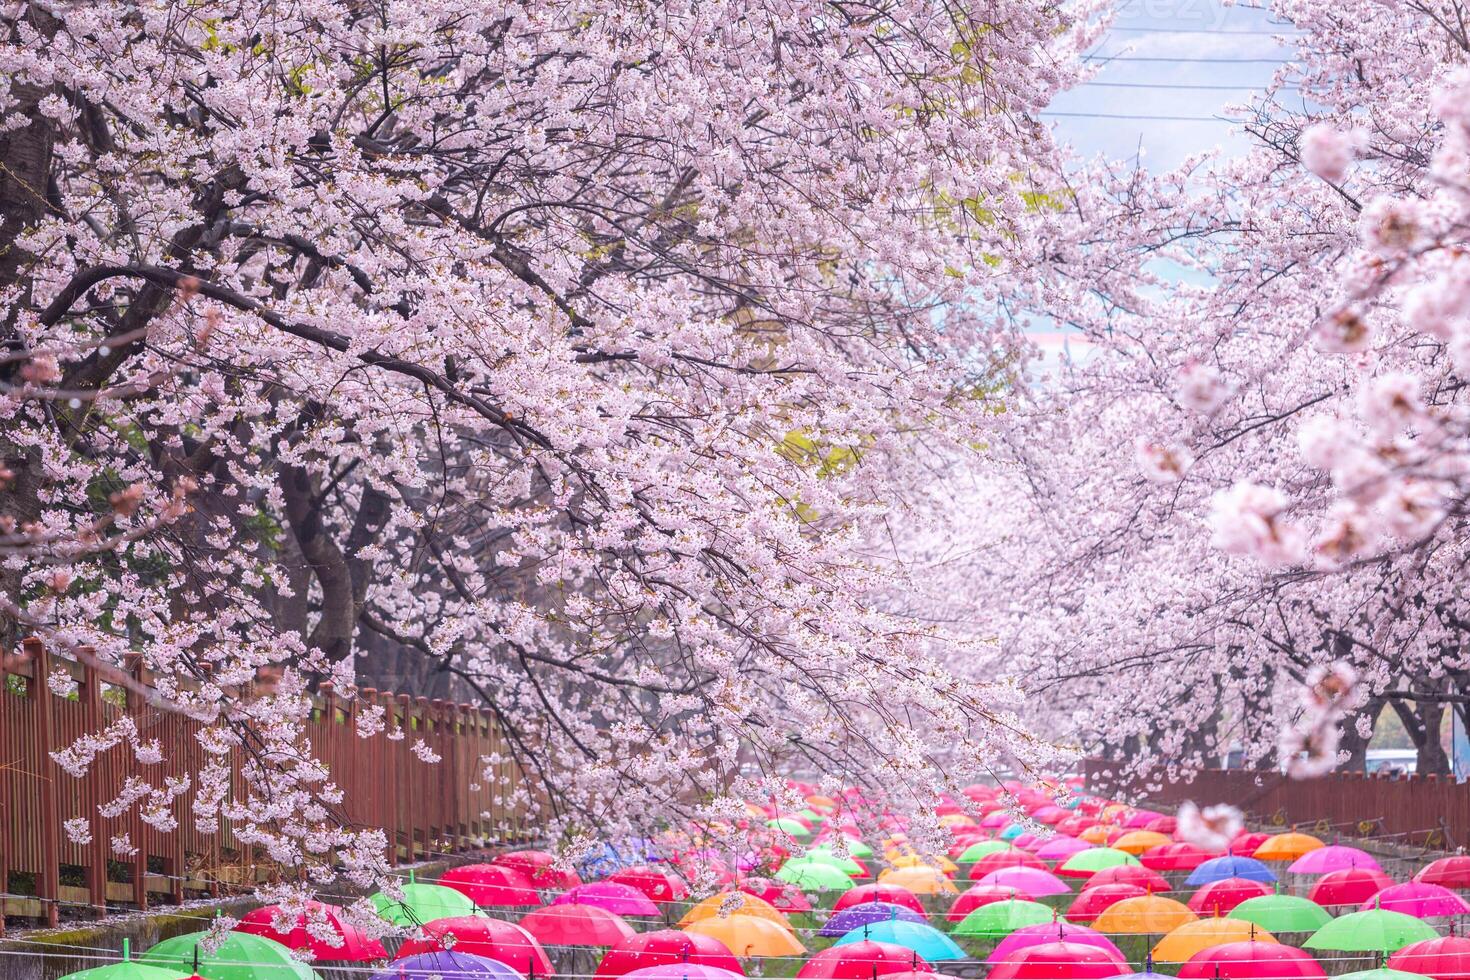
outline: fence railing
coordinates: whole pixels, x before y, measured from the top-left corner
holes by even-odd
[[[206,753],[195,736],[202,725],[178,713],[150,706],[137,691],[104,683],[90,666],[51,654],[40,641],[26,640],[20,654],[0,661],[0,906],[0,933],[9,914],[56,923],[63,907],[100,916],[112,908],[143,909],[159,901],[176,903],[190,896],[217,895],[269,874],[269,866],[236,840],[223,822],[215,834],[198,830],[191,809],[198,787],[194,785],[171,803],[178,828],[165,834],[142,821],[134,808],[112,820],[97,809],[115,798],[131,775],[163,787],[165,779],[199,771]],[[487,779],[481,760],[509,755],[488,708],[363,689],[355,699],[338,698],[325,683],[306,727],[312,751],[327,764],[345,799],[335,810],[346,825],[382,828],[388,836],[391,862],[410,861],[522,838],[526,830],[523,812],[511,802],[522,777],[513,761],[498,762]],[[98,755],[86,777],[72,777],[49,757],[85,733],[100,731],[122,714],[131,715],[143,742],[159,740],[163,761],[143,764],[126,742]],[[383,706],[386,731],[364,739],[357,734],[358,712],[374,704]],[[89,821],[90,843],[74,844],[61,824],[76,817]],[[54,692],[47,678],[65,670],[76,686],[63,696]],[[229,756],[234,790],[244,791],[238,748]],[[120,858],[111,841],[123,833],[136,852]],[[424,763],[413,749],[420,738],[440,760]],[[129,673],[146,686],[148,673],[137,665]]]
[[[1191,800],[1201,805],[1227,802],[1243,809],[1253,820],[1267,825],[1288,826],[1334,836],[1369,838],[1432,850],[1452,850],[1470,843],[1470,786],[1447,778],[1384,773],[1336,772],[1312,779],[1294,780],[1274,771],[1206,769],[1198,772],[1190,783],[1157,779],[1120,780],[1115,774],[1120,764],[1091,758],[1084,767],[1088,785],[1098,791],[1171,806]]]

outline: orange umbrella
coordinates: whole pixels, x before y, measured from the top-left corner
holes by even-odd
[[[1163,896],[1147,894],[1118,901],[1106,908],[1090,926],[1097,931],[1105,933],[1130,934],[1169,934],[1181,926],[1198,921],[1198,916],[1183,903]]]
[[[1254,940],[1260,942],[1278,942],[1269,932],[1245,920],[1217,917],[1190,922],[1178,927],[1162,938],[1153,950],[1153,958],[1158,962],[1177,963],[1186,962],[1202,950],[1230,943]]]
[[[727,902],[733,905],[729,914],[738,914],[767,919],[790,930],[791,926],[785,915],[765,900],[755,895],[737,891],[726,891],[708,897],[690,907],[678,924],[681,928],[705,919],[718,916]]]
[[[683,929],[687,933],[708,936],[721,942],[738,958],[784,956],[797,956],[806,952],[805,948],[788,929],[766,918],[738,913],[723,917],[717,915],[696,921]]]
[[[940,825],[948,827],[965,826],[972,826],[976,825],[976,821],[968,815],[963,813],[947,814],[940,817],[938,821]]]
[[[1166,845],[1173,842],[1171,837],[1162,833],[1143,830],[1133,830],[1121,836],[1109,846],[1137,856],[1149,849],[1158,846]]]
[[[1084,830],[1078,835],[1079,839],[1092,844],[1101,845],[1105,844],[1110,833],[1113,828],[1103,824],[1097,824]]]
[[[957,895],[958,890],[950,879],[941,871],[933,867],[924,866],[890,869],[879,874],[879,882],[886,884],[904,888],[917,895]]]
[[[1293,831],[1268,837],[1255,851],[1253,855],[1257,860],[1274,861],[1294,861],[1309,852],[1324,847],[1324,842],[1311,835]]]
[[[946,874],[952,874],[958,871],[958,867],[953,861],[942,855],[926,858],[916,855],[900,855],[890,861],[894,868],[902,869],[909,868],[934,868]]]

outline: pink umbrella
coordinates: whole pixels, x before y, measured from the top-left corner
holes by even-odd
[[[1102,934],[1090,928],[1061,920],[1053,923],[1044,923],[1022,927],[1013,931],[1000,942],[985,960],[990,966],[1008,960],[1021,950],[1029,947],[1063,940],[1096,947],[1112,953],[1122,959],[1123,955],[1113,942]]]
[[[1289,873],[1300,874],[1323,874],[1354,867],[1375,870],[1382,870],[1380,865],[1372,855],[1359,849],[1348,846],[1333,844],[1310,851],[1295,860],[1287,869]]]
[[[658,916],[659,909],[646,895],[629,885],[610,881],[597,881],[572,887],[554,899],[552,905],[581,904],[596,906],[618,915],[627,916]]]
[[[1030,833],[1023,833],[1014,838],[1011,842],[1014,847],[1023,849],[1033,851],[1046,840]]]
[[[998,810],[988,814],[982,818],[979,824],[982,828],[995,829],[999,829],[1011,822],[1011,816],[1004,810]]]
[[[1053,825],[1070,816],[1071,812],[1055,805],[1048,805],[1040,808],[1031,814],[1032,818],[1041,823],[1049,825]]]
[[[1470,913],[1470,904],[1454,892],[1442,886],[1416,881],[1385,887],[1362,904],[1361,910],[1379,908],[1411,915],[1420,918],[1449,917]]]
[[[1166,815],[1156,811],[1142,809],[1134,811],[1123,825],[1126,829],[1142,829],[1155,820]]]
[[[1093,845],[1070,836],[1058,835],[1039,847],[1034,852],[1035,856],[1045,861],[1062,861],[1080,851],[1090,849]]]
[[[1071,889],[1054,875],[1047,871],[1025,867],[1006,867],[989,873],[981,878],[977,884],[1009,886],[1037,898],[1070,893]]]

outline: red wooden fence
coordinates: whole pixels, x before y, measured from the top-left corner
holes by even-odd
[[[1199,804],[1230,803],[1246,811],[1255,821],[1282,826],[1296,826],[1328,834],[1373,838],[1427,849],[1448,850],[1470,845],[1470,785],[1439,777],[1339,772],[1308,780],[1289,780],[1279,773],[1237,769],[1201,771],[1188,783],[1157,780],[1118,781],[1112,774],[1116,764],[1101,760],[1087,760],[1085,772],[1089,786],[1098,791],[1171,806],[1191,800]]]
[[[197,786],[173,801],[177,830],[162,834],[130,812],[109,820],[96,807],[115,798],[130,774],[159,787],[166,776],[197,771],[205,754],[195,736],[201,725],[183,716],[148,706],[136,693],[102,683],[89,666],[55,656],[34,640],[24,643],[24,656],[2,658],[0,673],[0,932],[8,915],[44,918],[54,925],[64,907],[100,915],[110,906],[140,909],[159,899],[178,902],[190,894],[217,894],[270,873],[248,849],[240,847],[223,824],[216,834],[196,830],[191,808]],[[391,841],[390,859],[396,862],[461,851],[524,836],[524,814],[509,802],[522,776],[512,762],[500,763],[494,781],[481,777],[481,758],[508,752],[487,708],[363,690],[357,700],[338,699],[325,684],[306,729],[313,751],[331,768],[331,778],[345,795],[339,811],[348,825],[383,828]],[[73,778],[48,756],[84,733],[98,731],[124,712],[132,715],[143,740],[159,739],[165,761],[144,766],[125,743],[99,755],[87,777]],[[364,704],[384,705],[387,731],[363,740],[356,733],[357,714]],[[75,816],[89,819],[92,839],[87,845],[73,845],[60,824]],[[49,673],[66,669],[78,686],[72,696],[56,696],[47,683]],[[137,853],[120,861],[111,846],[112,836],[126,832]],[[411,749],[420,738],[441,758],[436,764],[422,762]],[[231,759],[236,787],[241,785],[238,757]],[[148,682],[140,668],[133,675]]]

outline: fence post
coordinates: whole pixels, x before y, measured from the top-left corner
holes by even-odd
[[[60,818],[56,789],[56,769],[49,756],[55,747],[49,675],[49,658],[44,644],[39,639],[29,638],[22,643],[34,666],[33,688],[36,698],[37,741],[40,749],[38,772],[40,782],[41,816],[42,825],[39,829],[43,848],[43,865],[39,893],[46,906],[47,924],[54,929],[59,923]]]
[[[83,805],[89,810],[86,814],[92,840],[84,849],[88,865],[86,871],[90,901],[99,919],[105,915],[107,900],[107,864],[109,851],[103,818],[98,808],[103,799],[102,773],[95,762],[87,775],[80,794]],[[101,678],[88,661],[82,665],[83,677],[81,694],[84,711],[84,724],[88,733],[99,731],[104,727],[102,709]],[[87,646],[86,651],[94,656],[96,652]]]

